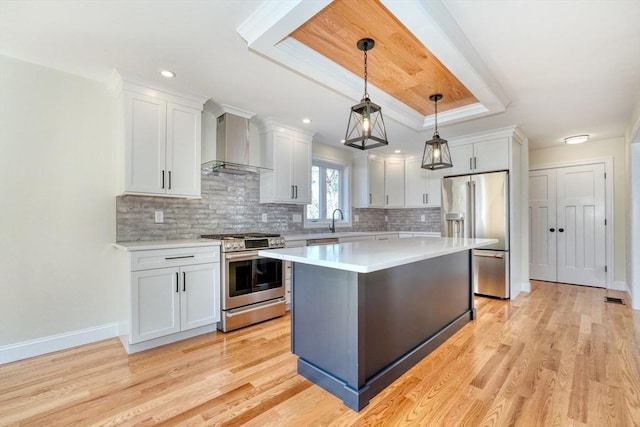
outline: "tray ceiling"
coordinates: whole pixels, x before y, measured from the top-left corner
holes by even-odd
[[[333,1],[303,1],[295,3],[266,2],[237,29],[250,48],[348,97],[355,103],[363,96],[363,53],[355,47],[358,40],[365,37],[373,38],[376,42],[375,48],[368,53],[368,77],[370,98],[383,108],[383,114],[417,131],[433,126],[433,103],[427,98],[434,93],[442,93],[444,98],[439,104],[439,123],[453,123],[504,111],[508,102],[501,89],[441,3],[437,2],[407,2],[371,0],[337,0]]]

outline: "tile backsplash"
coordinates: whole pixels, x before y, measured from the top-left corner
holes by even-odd
[[[259,176],[251,174],[239,175],[221,173],[202,176],[201,191],[202,199],[189,199],[126,195],[117,197],[116,202],[117,241],[164,240],[197,238],[203,234],[243,232],[271,232],[285,234],[312,233],[328,231],[326,227],[304,228],[302,222],[293,222],[293,214],[303,215],[304,206],[284,204],[259,204]],[[352,213],[358,216],[358,222],[352,222],[353,226],[349,228],[340,228],[340,231],[433,231],[438,232],[440,228],[440,208],[410,209],[360,209],[354,208]],[[163,211],[164,223],[155,223],[154,217],[155,211]],[[262,222],[262,214],[267,214],[267,222]],[[421,215],[425,215],[425,222],[421,221]]]

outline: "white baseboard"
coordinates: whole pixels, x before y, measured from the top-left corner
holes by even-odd
[[[527,281],[521,283],[521,291],[524,292],[530,293],[531,291],[531,286],[530,281],[527,280]]]
[[[628,287],[627,286],[626,282],[620,281],[614,281],[609,289],[613,290],[624,291],[630,294],[630,291]]]
[[[118,336],[119,324],[115,322],[98,326],[70,332],[3,346],[0,347],[0,364],[4,364],[69,348]]]

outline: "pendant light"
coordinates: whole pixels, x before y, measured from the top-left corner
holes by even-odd
[[[364,52],[364,94],[360,103],[351,107],[351,111],[345,138],[343,143],[347,146],[362,150],[370,149],[388,145],[387,137],[383,117],[381,111],[381,107],[372,102],[367,91],[367,51],[371,50],[375,44],[375,40],[368,38],[363,38],[357,42],[358,49]]]
[[[434,134],[431,140],[426,141],[421,168],[433,170],[448,168],[453,166],[447,140],[440,138],[437,125],[437,102],[443,98],[443,94],[433,94],[428,98],[435,103],[435,129]]]

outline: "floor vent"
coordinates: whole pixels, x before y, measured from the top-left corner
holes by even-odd
[[[610,297],[606,296],[608,297],[605,297],[605,302],[607,303],[611,303],[624,305],[624,302],[622,298]]]

